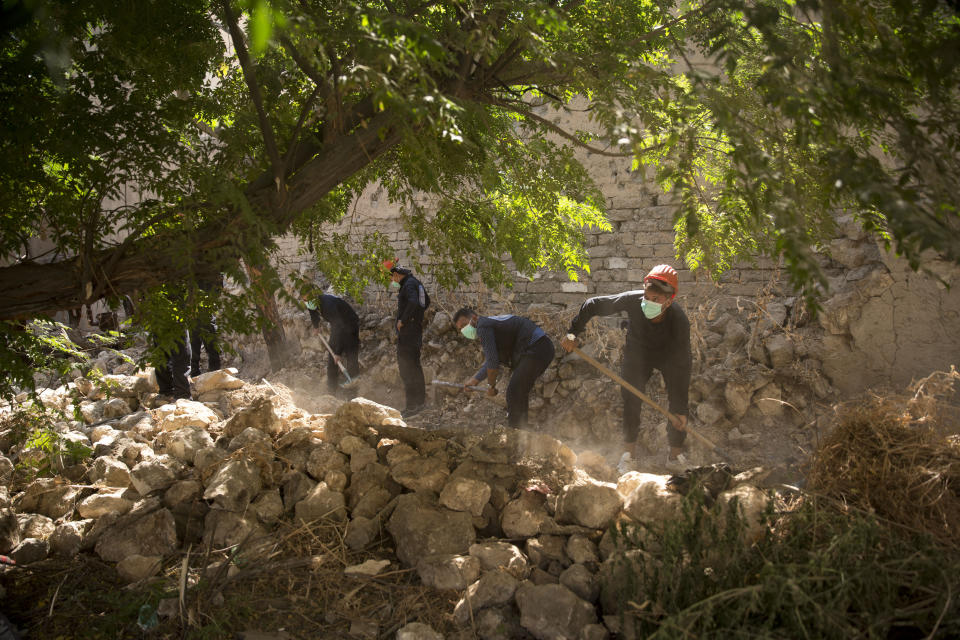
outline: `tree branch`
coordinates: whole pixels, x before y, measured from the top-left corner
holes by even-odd
[[[285,170],[282,164],[274,133],[267,116],[260,87],[256,77],[252,62],[247,51],[242,33],[240,30],[229,0],[222,0],[221,2],[229,31],[236,51],[238,60],[257,112],[260,127],[271,164],[277,191],[280,191],[284,181]]]
[[[639,37],[629,41],[616,43],[619,46],[631,47],[642,42],[646,42],[664,34],[673,26],[706,12],[719,2],[717,0],[710,0],[697,8],[670,20],[666,23]]]
[[[489,103],[509,110],[531,119],[558,135],[591,153],[609,157],[626,158],[645,153],[663,147],[663,143],[637,151],[625,152],[613,152],[593,147],[582,141],[573,134],[546,119],[539,116],[526,109],[519,108],[514,104],[504,101],[493,99]]]

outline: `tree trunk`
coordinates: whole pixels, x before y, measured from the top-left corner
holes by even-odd
[[[256,293],[257,307],[263,321],[261,332],[265,341],[270,362],[270,371],[275,371],[283,367],[293,350],[292,345],[287,340],[272,287],[269,284],[269,279],[265,277],[260,265],[256,266],[249,261],[245,261],[246,268],[250,278],[250,287]]]
[[[251,214],[228,211],[194,230],[176,229],[126,241],[118,247],[100,250],[83,258],[73,257],[52,263],[25,262],[0,268],[0,320],[23,319],[90,304],[106,294],[128,294],[162,284],[194,279],[193,265],[200,263],[228,273],[246,253],[243,246],[263,244],[262,227],[269,227],[275,235],[285,233],[297,214],[312,206],[337,186],[399,143],[400,135],[383,114],[315,153],[291,175],[285,188],[259,179],[252,182],[246,192],[250,207],[263,224],[253,225],[246,221]],[[93,263],[86,269],[83,260]],[[216,262],[211,262],[211,255],[216,255]],[[85,281],[84,273],[91,274]]]

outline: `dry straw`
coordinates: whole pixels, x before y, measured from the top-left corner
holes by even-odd
[[[809,488],[815,492],[835,499],[853,508],[868,511],[883,519],[914,531],[926,533],[951,546],[957,546],[960,540],[960,448],[957,444],[956,406],[951,403],[954,383],[960,379],[960,375],[953,367],[950,372],[937,372],[913,385],[912,396],[877,395],[844,409],[835,429],[825,440],[813,459],[809,476]]]

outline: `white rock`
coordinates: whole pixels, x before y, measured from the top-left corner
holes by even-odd
[[[396,636],[396,640],[444,640],[444,636],[436,631],[428,625],[420,622],[411,622],[398,629]]]
[[[595,529],[604,529],[610,524],[620,511],[624,502],[618,493],[615,485],[596,481],[589,481],[582,484],[566,485],[560,492],[557,505],[556,517],[558,523],[571,523]]]
[[[91,482],[108,486],[121,488],[125,488],[130,485],[130,471],[126,464],[114,457],[110,456],[102,456],[95,459],[88,472]]]
[[[647,525],[658,525],[667,520],[674,519],[679,515],[682,499],[679,494],[669,489],[667,485],[668,477],[651,474],[638,474],[637,483],[626,498],[624,506],[624,513],[634,520]]]
[[[341,522],[346,519],[345,498],[343,493],[332,491],[325,482],[319,482],[306,497],[295,505],[295,514],[297,521],[310,522],[322,519],[328,519]]]
[[[187,426],[173,431],[164,431],[157,437],[157,444],[164,449],[167,454],[187,464],[193,465],[198,451],[214,446],[214,441],[205,429],[195,426]]]
[[[488,502],[491,494],[491,487],[485,482],[474,478],[459,476],[450,476],[440,494],[439,500],[440,504],[454,511],[466,511],[477,517],[482,515],[484,507]]]
[[[125,488],[112,491],[103,490],[86,498],[78,504],[77,509],[82,517],[94,519],[110,514],[121,515],[130,511],[135,502],[125,495]]]
[[[186,399],[178,399],[175,404],[164,405],[157,410],[161,431],[170,431],[192,426],[206,428],[220,421],[219,416],[211,409],[202,403]]]
[[[423,584],[434,589],[461,591],[478,579],[481,569],[480,561],[477,557],[451,554],[442,554],[440,555],[431,555],[420,559],[416,564],[416,569]]]
[[[262,483],[259,468],[253,461],[245,458],[230,460],[216,472],[207,483],[203,498],[213,502],[218,509],[235,512],[243,512],[261,489]]]
[[[511,601],[517,589],[518,581],[508,573],[499,571],[491,571],[481,575],[480,579],[468,587],[464,595],[458,602],[454,609],[454,619],[461,624],[465,624],[469,622],[471,615],[487,607],[505,604]]]
[[[242,388],[245,383],[241,380],[235,377],[238,372],[236,368],[230,368],[204,373],[192,379],[193,390],[196,395],[200,395],[215,390],[232,390]]]
[[[141,496],[146,496],[153,491],[167,488],[175,482],[179,473],[182,469],[182,464],[170,456],[162,455],[139,463],[131,469],[130,474],[131,483]]]
[[[499,570],[506,571],[518,579],[526,578],[531,568],[527,558],[518,547],[510,543],[501,541],[489,541],[470,545],[469,554],[479,560],[482,571],[488,571]]]
[[[580,598],[565,586],[558,584],[535,585],[528,583],[518,588],[516,594],[517,605],[521,614],[521,625],[539,640],[554,640],[558,638],[577,638],[581,630],[588,625],[598,622],[594,605]]]
[[[348,566],[344,570],[345,575],[353,575],[376,576],[391,564],[389,560],[379,560],[369,559],[361,564]]]

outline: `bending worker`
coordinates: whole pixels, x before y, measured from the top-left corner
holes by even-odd
[[[420,412],[424,407],[426,394],[424,373],[421,364],[421,355],[424,313],[430,303],[430,298],[420,281],[412,275],[412,271],[397,265],[395,261],[384,261],[384,267],[390,271],[391,277],[390,287],[398,292],[398,301],[396,327],[398,333],[397,352],[399,372],[405,388],[406,407],[401,413],[404,418],[410,417]]]
[[[474,386],[485,378],[489,385],[487,396],[494,396],[497,392],[495,386],[502,364],[510,365],[512,372],[506,393],[508,425],[514,428],[526,427],[529,407],[529,395],[537,378],[542,375],[554,358],[555,352],[553,343],[543,330],[529,319],[520,316],[506,315],[488,317],[480,316],[469,308],[461,308],[453,317],[454,326],[468,339],[480,339],[485,359],[483,366],[474,376],[465,382],[465,386]]]
[[[329,341],[330,351],[327,362],[327,387],[330,395],[336,395],[340,375],[339,364],[342,363],[351,377],[357,376],[360,370],[358,358],[360,348],[359,329],[359,318],[354,309],[342,298],[328,293],[321,295],[315,300],[307,300],[306,305],[309,312],[313,328],[318,329],[321,318],[330,323],[330,337]]]
[[[654,369],[659,369],[664,379],[669,401],[669,411],[676,419],[666,425],[669,448],[666,467],[680,471],[686,464],[686,458],[681,454],[686,435],[689,386],[692,364],[689,321],[681,307],[673,302],[679,289],[677,272],[669,265],[663,264],[653,268],[644,279],[644,289],[590,298],[582,306],[570,326],[567,337],[561,342],[561,346],[569,353],[576,344],[576,336],[580,334],[593,316],[609,316],[625,311],[629,319],[621,374],[624,379],[639,390],[643,391]],[[621,459],[622,464],[639,456],[637,442],[642,404],[642,400],[624,388],[622,394],[624,405],[622,422],[625,453]]]

